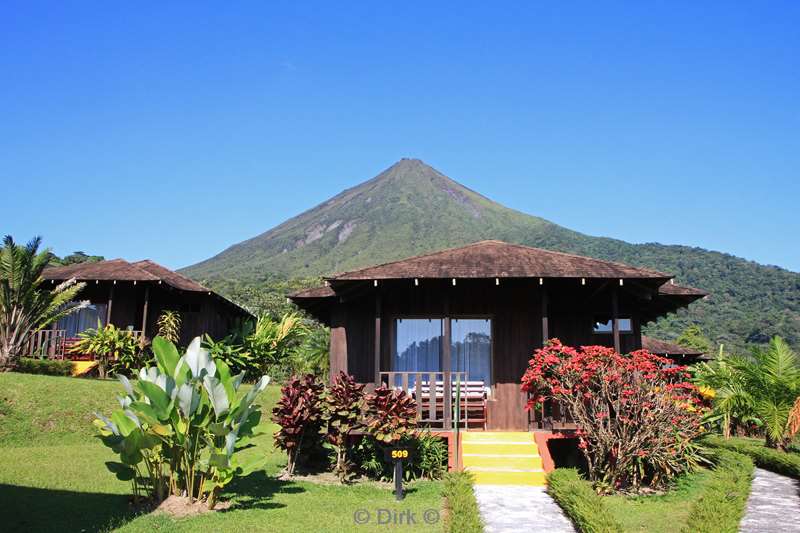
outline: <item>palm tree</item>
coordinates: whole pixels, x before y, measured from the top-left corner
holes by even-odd
[[[717,420],[721,422],[724,436],[729,436],[729,427],[736,421],[752,420],[757,422],[764,432],[767,446],[775,448],[785,448],[791,435],[800,426],[798,409],[792,410],[800,395],[800,362],[787,343],[781,337],[774,337],[765,349],[755,349],[749,357],[723,356],[711,364],[699,365],[696,376],[698,382],[715,390],[714,409],[710,421]]]
[[[0,370],[6,370],[14,365],[31,333],[43,328],[77,310],[86,306],[88,302],[72,302],[76,296],[85,285],[72,279],[62,283],[50,290],[40,288],[44,281],[42,274],[53,256],[50,250],[38,251],[42,238],[36,237],[23,247],[16,244],[11,236],[6,236],[0,249]]]

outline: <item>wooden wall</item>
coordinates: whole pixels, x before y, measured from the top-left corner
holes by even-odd
[[[336,305],[332,311],[331,360],[332,369],[345,370],[364,383],[375,382],[375,358],[376,306],[380,316],[380,371],[391,370],[394,320],[400,317],[436,317],[483,316],[491,318],[493,330],[492,389],[488,407],[488,429],[528,430],[528,415],[524,408],[527,399],[520,391],[520,379],[534,350],[542,345],[542,295],[547,289],[549,338],[558,337],[564,344],[575,345],[599,344],[613,346],[613,335],[593,335],[592,330],[593,321],[598,314],[611,315],[613,284],[589,281],[583,286],[579,280],[548,280],[547,286],[540,286],[537,280],[502,280],[498,286],[494,280],[469,280],[459,279],[454,287],[449,280],[421,280],[416,287],[413,280],[381,281],[377,287],[364,287]],[[620,334],[622,351],[631,351],[641,347],[636,299],[623,291],[619,291],[619,317],[634,318],[634,334]]]

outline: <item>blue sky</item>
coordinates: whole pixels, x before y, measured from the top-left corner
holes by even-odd
[[[800,2],[576,2],[551,4],[463,2],[432,7],[430,2],[249,3],[191,2],[186,3],[25,2],[0,5],[0,231],[23,241],[38,233],[60,255],[76,250],[131,259],[149,257],[171,267],[187,266],[267,229],[386,168],[401,157],[418,157],[464,184],[504,204],[583,232],[633,241],[697,245],[800,271],[800,64]]]

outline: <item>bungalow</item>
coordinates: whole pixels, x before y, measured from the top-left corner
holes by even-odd
[[[149,260],[131,263],[122,259],[104,261],[49,268],[44,271],[43,278],[54,284],[73,279],[87,284],[78,297],[89,301],[90,305],[52,325],[50,329],[35,332],[28,344],[28,354],[47,354],[53,357],[64,357],[69,341],[85,330],[97,327],[98,322],[131,330],[136,337],[143,336],[151,340],[156,334],[158,329],[156,321],[163,310],[179,311],[181,319],[180,344],[187,344],[196,336],[208,333],[214,337],[225,336],[236,319],[253,318],[249,312],[211,290],[188,278]]]
[[[343,370],[370,386],[385,384],[404,389],[416,398],[420,422],[446,433],[458,428],[549,434],[542,442],[558,433],[574,428],[556,406],[547,406],[540,412],[530,413],[525,410],[527,398],[520,390],[520,381],[532,352],[552,337],[570,345],[606,345],[624,353],[643,348],[642,326],[707,295],[704,291],[675,284],[669,274],[622,264],[497,241],[483,242],[329,276],[323,286],[294,293],[289,297],[301,308],[331,328],[330,360],[331,376]],[[507,437],[519,442],[521,433]]]

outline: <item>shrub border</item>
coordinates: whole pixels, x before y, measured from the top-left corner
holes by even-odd
[[[22,373],[31,374],[57,376],[71,376],[73,364],[70,360],[44,359],[26,357],[22,357],[17,360],[14,371]]]
[[[483,533],[483,524],[473,489],[473,476],[466,471],[453,471],[446,474],[443,479],[443,493],[445,510],[444,525],[444,533]]]
[[[753,461],[746,455],[723,449],[714,449],[711,458],[716,465],[711,474],[711,478],[706,484],[705,490],[692,506],[684,531],[688,533],[736,533],[739,529],[739,524],[743,516],[750,490],[754,466]]]
[[[758,444],[724,439],[716,436],[712,436],[704,438],[703,443],[710,447],[727,450],[748,456],[752,459],[756,466],[783,475],[791,477],[796,479],[800,479],[800,454],[784,452]]]
[[[548,492],[580,531],[584,533],[619,533],[623,531],[622,527],[615,519],[606,506],[602,498],[593,489],[590,482],[582,478],[576,468],[558,468],[548,474]]]

